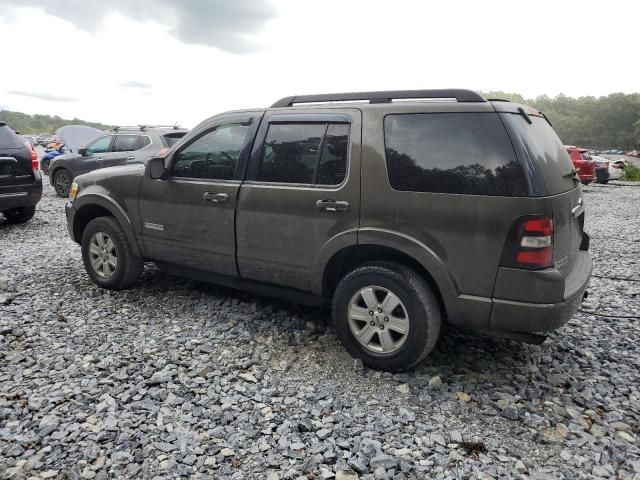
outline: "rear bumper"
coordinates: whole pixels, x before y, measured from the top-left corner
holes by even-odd
[[[33,183],[20,185],[6,186],[0,186],[0,211],[16,208],[31,206],[35,206],[41,199],[42,195],[42,177],[40,171],[35,171],[34,174],[35,178]]]
[[[532,303],[520,301],[496,298],[492,299],[493,303],[489,325],[490,330],[510,332],[542,332],[554,330],[567,323],[580,307],[585,292],[588,286],[593,266],[590,254],[586,251],[579,251],[573,266],[566,276],[556,277],[555,289],[561,292],[561,301],[555,301],[551,303]]]

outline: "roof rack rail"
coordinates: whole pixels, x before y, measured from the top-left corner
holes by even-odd
[[[379,103],[388,103],[395,99],[454,99],[458,102],[486,102],[485,98],[477,92],[463,89],[435,89],[431,90],[378,91],[326,94],[303,95],[286,97],[279,100],[270,107],[275,108],[289,107],[295,104],[306,103],[338,102],[361,101],[368,101],[372,104]]]
[[[121,130],[138,130],[143,131],[147,130],[151,128],[171,128],[177,130],[182,128],[177,123],[173,125],[146,125],[124,126],[115,126],[111,129],[109,131],[117,132]]]

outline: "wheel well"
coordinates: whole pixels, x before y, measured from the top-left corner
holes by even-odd
[[[332,296],[338,284],[343,277],[356,268],[366,263],[377,261],[393,261],[404,265],[416,271],[422,276],[432,289],[438,299],[443,315],[446,314],[444,302],[439,288],[429,271],[412,257],[402,252],[389,247],[374,245],[358,245],[342,249],[333,256],[328,263],[325,269],[323,279],[323,293],[328,299]]]
[[[73,229],[74,233],[74,237],[78,243],[80,243],[84,230],[90,221],[96,218],[104,216],[114,216],[108,209],[98,205],[86,205],[79,209],[75,215]]]

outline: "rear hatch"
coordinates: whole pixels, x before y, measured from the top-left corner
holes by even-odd
[[[24,185],[33,183],[34,179],[33,172],[31,168],[31,151],[23,139],[19,136],[5,124],[0,121],[0,188],[18,185]]]
[[[531,196],[548,198],[552,205],[554,229],[553,242],[554,251],[553,259],[555,268],[565,273],[571,268],[575,255],[578,251],[582,242],[584,221],[584,201],[580,179],[574,172],[574,165],[561,141],[546,118],[540,113],[530,107],[511,103],[495,102],[494,106],[500,115],[509,133],[519,158],[530,176],[529,180]]]

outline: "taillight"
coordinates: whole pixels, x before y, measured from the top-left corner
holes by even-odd
[[[514,268],[537,269],[550,268],[553,264],[553,220],[551,216],[527,216],[519,219],[513,224],[506,241],[503,251],[501,265]]]
[[[31,155],[31,163],[32,169],[33,171],[37,171],[39,167],[37,153],[33,145],[30,145]]]

